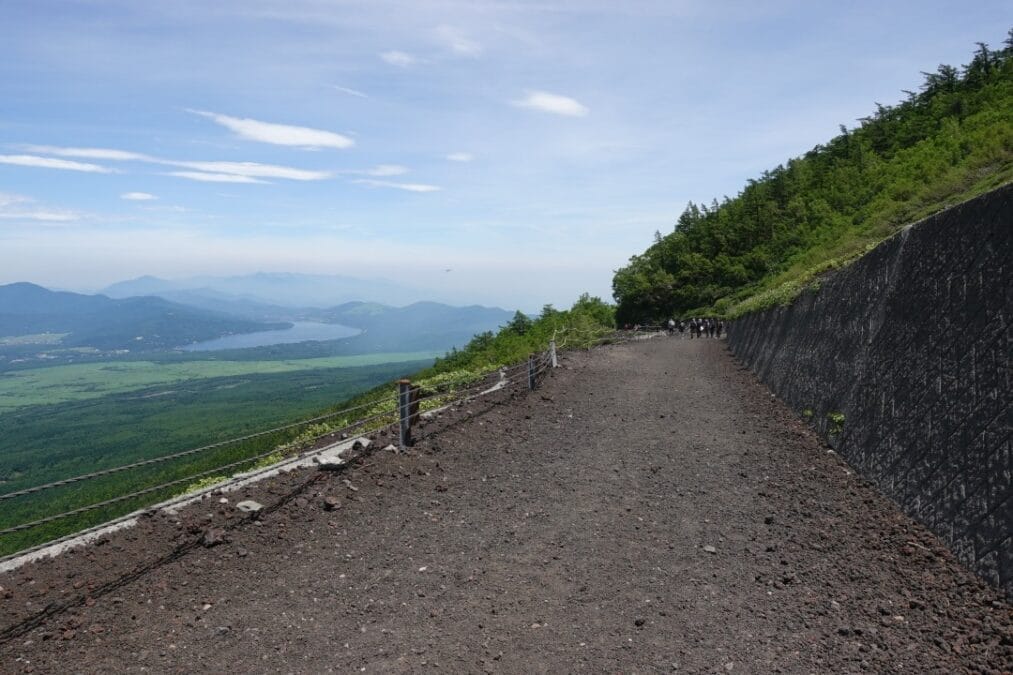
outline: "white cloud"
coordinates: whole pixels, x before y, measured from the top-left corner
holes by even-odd
[[[170,161],[164,160],[159,163],[186,168],[193,169],[199,172],[217,174],[226,174],[241,177],[278,178],[303,181],[322,180],[332,176],[329,172],[299,169],[290,167],[249,162],[207,161]]]
[[[250,184],[255,183],[265,183],[266,181],[261,180],[248,176],[231,174],[215,173],[211,173],[196,171],[180,171],[178,172],[169,172],[167,175],[203,182],[240,183]]]
[[[152,161],[152,158],[144,154],[114,149],[98,148],[81,148],[40,145],[24,145],[24,149],[31,152],[54,155],[64,157],[119,161]]]
[[[0,209],[2,209],[14,205],[32,201],[30,198],[20,195],[9,193],[4,193],[0,192]]]
[[[376,187],[384,187],[419,193],[426,193],[440,191],[442,188],[433,185],[410,183],[402,183],[387,181],[367,179],[360,179],[353,181],[354,183]]]
[[[583,117],[589,113],[589,109],[575,99],[565,96],[542,91],[529,91],[524,99],[513,101],[511,105],[565,116]]]
[[[149,201],[156,200],[159,198],[153,194],[142,192],[128,192],[120,195],[121,199],[129,201]]]
[[[350,88],[337,85],[331,85],[334,89],[352,96],[363,98],[369,98],[369,96],[361,91]]]
[[[210,112],[191,110],[190,112],[208,118],[232,131],[242,138],[255,141],[278,145],[298,147],[306,149],[332,148],[341,149],[352,147],[355,143],[353,139],[337,133],[306,127],[271,123],[245,118],[238,118]]]
[[[405,68],[413,65],[418,62],[417,58],[402,51],[392,50],[380,54],[380,58],[390,65]]]
[[[364,176],[383,177],[396,176],[405,174],[409,172],[408,168],[400,165],[392,164],[380,164],[368,169],[352,169],[342,170],[337,172],[346,175],[355,175]]]
[[[96,173],[114,173],[114,170],[95,164],[31,155],[0,155],[0,164],[5,164],[32,167],[57,169]]]
[[[464,56],[479,56],[483,50],[482,44],[468,38],[457,29],[453,27],[445,25],[441,25],[436,31],[438,38],[448,46],[454,53]]]
[[[7,219],[17,219],[30,220],[44,222],[69,222],[79,220],[80,216],[76,212],[65,210],[27,210],[29,211],[9,212],[4,212],[0,211],[0,218]]]
[[[367,175],[380,177],[402,175],[408,172],[408,170],[405,166],[383,164],[362,172]]]
[[[305,181],[326,179],[332,176],[330,172],[300,169],[291,167],[250,162],[168,160],[128,151],[109,149],[85,148],[68,148],[52,146],[30,146],[50,153],[70,157],[99,157],[111,160],[135,160],[149,163],[195,170],[204,173],[266,178],[276,178]],[[65,161],[46,158],[39,158],[50,163]],[[395,175],[393,174],[374,174],[378,175]],[[235,182],[250,182],[248,181],[231,181]]]
[[[47,207],[36,207],[33,199],[25,196],[8,193],[0,193],[0,219],[17,220],[28,220],[44,222],[66,222],[78,220],[81,216],[76,212],[65,209],[58,209]]]
[[[454,152],[456,153],[447,154],[445,158],[450,161],[459,162],[470,162],[475,158],[471,153],[463,152]]]

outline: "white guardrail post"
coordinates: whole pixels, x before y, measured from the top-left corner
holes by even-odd
[[[558,368],[558,362],[556,348],[556,344],[555,340],[551,340],[549,344],[550,348],[551,366],[553,369]]]

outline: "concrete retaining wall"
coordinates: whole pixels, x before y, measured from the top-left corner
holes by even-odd
[[[757,313],[733,322],[728,332],[729,348],[781,398],[810,420],[853,467],[948,543],[961,560],[1013,598],[1013,526],[1011,373],[1013,297],[1013,185],[1009,185],[915,224],[884,243],[855,264],[823,280],[818,290],[806,292],[789,306]]]

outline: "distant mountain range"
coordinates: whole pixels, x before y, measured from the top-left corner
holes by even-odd
[[[326,308],[353,301],[375,302],[400,306],[424,299],[419,289],[411,289],[385,279],[365,279],[336,275],[318,275],[291,273],[257,273],[248,275],[224,277],[201,276],[178,280],[166,280],[151,276],[115,283],[100,291],[111,298],[121,298],[153,295],[173,300],[186,297],[191,303],[198,302],[212,305],[222,301],[243,301],[258,306],[279,306],[289,308]]]
[[[503,309],[478,306],[456,307],[440,303],[424,301],[408,304],[407,298],[418,297],[418,291],[405,289],[387,281],[371,281],[341,276],[257,273],[250,275],[230,277],[196,277],[184,280],[170,281],[148,276],[111,285],[104,290],[108,295],[120,297],[133,293],[156,295],[173,302],[254,321],[308,321],[339,324],[361,329],[364,334],[342,340],[342,352],[347,353],[363,353],[387,351],[444,350],[467,343],[475,334],[494,329],[507,323],[514,314]],[[400,298],[390,302],[370,301],[376,297]]]
[[[135,287],[142,292],[156,292],[168,297],[145,296],[120,298],[53,291],[26,282],[0,286],[0,338],[48,333],[66,334],[59,342],[60,347],[93,347],[103,350],[153,351],[170,349],[227,335],[283,328],[296,321],[342,324],[362,331],[358,336],[341,339],[339,347],[305,345],[299,351],[328,350],[346,354],[406,351],[439,351],[466,344],[476,333],[497,329],[513,318],[513,312],[481,306],[456,307],[433,302],[417,302],[400,308],[373,302],[353,301],[326,308],[305,307],[299,308],[270,304],[206,288],[163,290],[165,282],[149,276],[109,287],[121,293]],[[257,348],[280,353],[294,347]],[[303,277],[297,285],[312,277]]]
[[[244,333],[286,327],[286,323],[266,323],[190,307],[155,297],[114,299],[101,295],[85,295],[67,292],[55,292],[30,283],[16,283],[0,286],[0,336],[20,336],[47,333],[66,334],[59,344],[65,347],[87,346],[105,350],[128,349],[132,351],[146,351],[166,349],[237,333]]]

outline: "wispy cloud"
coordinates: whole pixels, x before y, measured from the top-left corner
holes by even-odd
[[[30,198],[20,195],[0,192],[0,209],[4,209],[13,205],[20,204],[31,201]]]
[[[337,172],[344,175],[368,176],[377,177],[385,177],[403,175],[409,172],[408,168],[400,165],[392,164],[382,164],[366,169],[348,169]]]
[[[216,113],[196,110],[190,110],[189,112],[205,117],[232,131],[242,138],[249,140],[272,144],[310,149],[330,148],[343,149],[354,146],[354,140],[344,135],[329,131],[305,127],[265,122],[248,118],[239,118]]]
[[[583,117],[589,114],[589,109],[575,99],[562,95],[541,91],[529,91],[524,99],[512,101],[511,105],[564,116]]]
[[[38,151],[63,157],[88,158],[102,158],[114,161],[139,161],[147,163],[193,170],[205,174],[225,174],[242,177],[261,178],[273,178],[302,181],[324,180],[333,176],[331,172],[252,162],[208,161],[194,161],[165,159],[125,150],[102,148],[79,148],[52,146],[22,146],[34,148]],[[98,165],[76,163],[60,159],[36,157],[31,166],[48,166],[52,168],[72,168],[66,165],[93,167]],[[6,157],[22,158],[30,156],[0,156],[0,162]],[[259,182],[235,180],[218,182]],[[97,167],[108,173],[114,170]],[[397,175],[395,174],[369,174],[373,175]],[[11,161],[7,163],[25,163]]]
[[[120,195],[121,199],[129,201],[151,201],[156,200],[159,198],[153,194],[142,192],[128,192]]]
[[[387,63],[391,65],[403,68],[406,68],[413,65],[418,62],[418,59],[410,54],[401,51],[393,50],[381,53],[380,58]]]
[[[330,172],[308,170],[276,165],[247,162],[207,161],[173,161],[163,160],[159,163],[191,169],[204,173],[217,174],[225,174],[242,177],[275,178],[304,181],[321,180],[331,177]]]
[[[0,218],[7,219],[30,220],[44,222],[70,222],[79,220],[80,216],[75,212],[67,210],[51,210],[37,209],[31,210],[8,212],[0,211]]]
[[[37,206],[34,199],[21,195],[6,193],[0,193],[0,219],[11,220],[25,220],[54,223],[75,221],[80,219],[80,214],[71,210]]]
[[[95,173],[114,173],[114,170],[97,164],[78,162],[69,160],[31,155],[0,155],[0,164],[16,165],[20,166],[66,170]]]
[[[459,30],[451,26],[445,25],[440,25],[436,31],[437,37],[449,48],[456,54],[464,56],[469,56],[473,57],[481,54],[483,50],[483,46],[479,43],[467,37]]]
[[[361,179],[353,181],[354,183],[374,187],[381,187],[390,188],[419,193],[426,193],[440,191],[442,188],[433,185],[412,183],[403,183],[379,180],[367,179]]]
[[[177,172],[169,172],[167,175],[178,177],[201,182],[232,183],[239,183],[250,184],[267,182],[249,176],[230,174],[200,172],[198,171],[179,171]]]
[[[117,161],[153,161],[150,156],[135,152],[104,148],[82,148],[41,145],[25,145],[20,147],[29,152],[65,157]]]
[[[474,157],[471,153],[465,152],[454,152],[456,153],[447,154],[445,158],[450,161],[457,162],[469,162],[473,161]]]
[[[331,86],[336,90],[349,95],[362,98],[370,98],[367,94],[358,90],[342,86],[336,85]]]
[[[367,170],[363,172],[364,174],[377,177],[403,175],[409,171],[406,167],[399,165],[395,165],[383,164]]]

